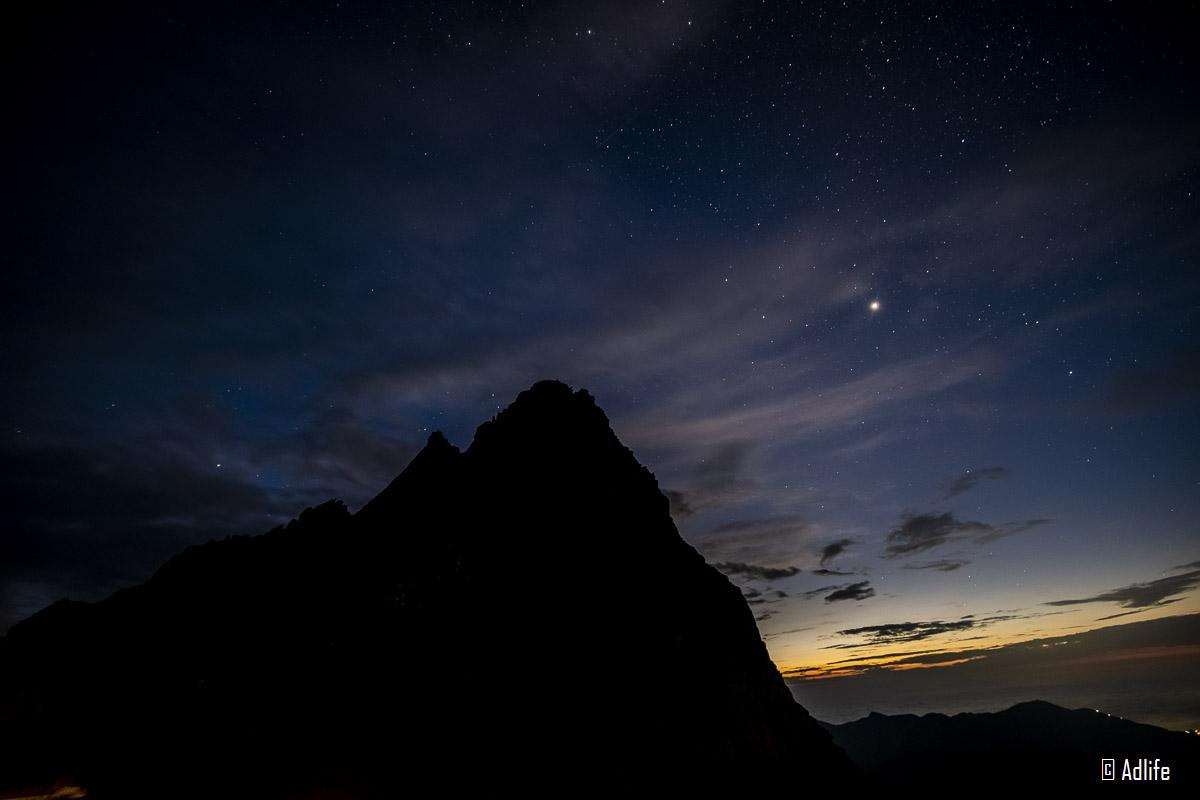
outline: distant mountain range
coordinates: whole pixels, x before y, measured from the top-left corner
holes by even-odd
[[[1044,701],[1030,701],[996,713],[929,714],[889,716],[873,713],[863,719],[843,724],[820,723],[858,764],[882,785],[899,787],[972,786],[1084,789],[1106,785],[1103,760],[1110,759],[1112,783],[1156,782],[1175,789],[1200,786],[1200,736],[1171,731],[1114,717],[1089,709],[1068,710]]]
[[[390,485],[355,515],[337,500],[305,511],[285,528],[193,546],[169,561],[148,581],[95,604],[61,601],[13,627],[0,644],[0,791],[70,778],[96,798],[162,797],[369,798],[442,793],[489,795],[510,791],[541,796],[841,788],[861,782],[861,772],[791,695],[771,662],[741,592],[679,537],[655,479],[617,439],[592,397],[556,382],[537,383],[479,431],[463,453],[438,433]]]

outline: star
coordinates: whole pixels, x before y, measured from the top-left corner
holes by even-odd
[[[869,305],[869,309],[873,312],[878,312],[881,308],[881,303],[877,300],[873,300]]]

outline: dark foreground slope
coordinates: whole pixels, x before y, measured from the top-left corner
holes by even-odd
[[[440,790],[492,791],[507,787],[539,794],[576,795],[611,790],[841,784],[858,770],[789,694],[768,656],[741,593],[679,538],[654,478],[617,439],[589,394],[549,381],[535,386],[477,432],[471,448],[461,453],[438,433],[395,481],[355,516],[336,501],[307,511],[285,529],[193,547],[166,564],[149,582],[92,605],[63,601],[16,626],[0,644],[0,714],[4,719],[4,786],[72,777],[100,797],[189,795],[307,797],[315,787],[360,797],[394,797],[430,782]]]
[[[874,713],[858,721],[837,725],[821,723],[856,762],[878,779],[881,787],[988,784],[992,786],[1071,789],[1081,794],[1108,784],[1102,772],[1103,759],[1113,759],[1112,783],[1158,783],[1164,790],[1200,787],[1200,737],[1141,724],[1085,709],[1070,710],[1042,701],[1030,701],[996,713],[929,714],[888,716]],[[1170,769],[1163,781],[1162,767]]]

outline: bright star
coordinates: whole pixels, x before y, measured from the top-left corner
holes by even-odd
[[[873,300],[869,305],[870,310],[874,312],[880,310],[881,306],[880,302],[877,300]]]

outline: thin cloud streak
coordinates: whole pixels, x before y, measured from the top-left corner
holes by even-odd
[[[803,517],[791,515],[735,521],[721,525],[714,529],[696,534],[690,541],[711,563],[751,564],[776,570],[790,570],[807,548],[808,542],[819,533],[819,529]]]
[[[679,394],[665,400],[668,410],[624,422],[635,440],[659,446],[670,443],[712,446],[733,439],[794,442],[849,429],[866,421],[875,420],[905,405],[976,379],[992,365],[992,357],[981,353],[972,358],[948,365],[944,355],[920,357],[883,367],[868,375],[842,384],[804,390],[798,388],[794,397],[778,391],[770,400],[753,405],[731,402],[739,399],[740,392],[730,389],[715,398],[708,391],[709,405],[722,409],[698,418],[683,418],[670,425],[671,411],[699,406],[698,400]]]
[[[901,525],[890,532],[887,537],[887,546],[881,556],[888,559],[906,558],[949,543],[970,540],[977,544],[988,543],[1020,533],[1051,522],[1048,518],[1005,523],[997,526],[982,522],[958,519],[952,512],[917,514],[907,512],[903,515]]]
[[[970,564],[970,560],[964,559],[944,559],[936,561],[922,564],[912,563],[904,565],[904,569],[917,570],[930,570],[944,572],[954,571]]]
[[[875,590],[871,588],[868,581],[864,581],[857,583],[851,584],[835,591],[825,597],[825,604],[847,600],[856,601],[864,600],[869,598],[875,596]]]
[[[990,467],[970,471],[956,479],[947,490],[944,499],[949,499],[971,490],[988,480],[996,480],[1012,476],[1012,470],[1005,467]]]
[[[1056,606],[1064,606],[1097,603],[1118,603],[1122,608],[1139,609],[1147,609],[1163,606],[1180,600],[1186,594],[1200,587],[1200,570],[1194,570],[1179,575],[1169,576],[1145,583],[1134,584],[1085,598],[1050,601],[1045,605]]]
[[[718,570],[730,577],[740,577],[768,581],[778,580],[796,575],[801,571],[798,567],[774,568],[736,562],[721,562],[713,565]]]

